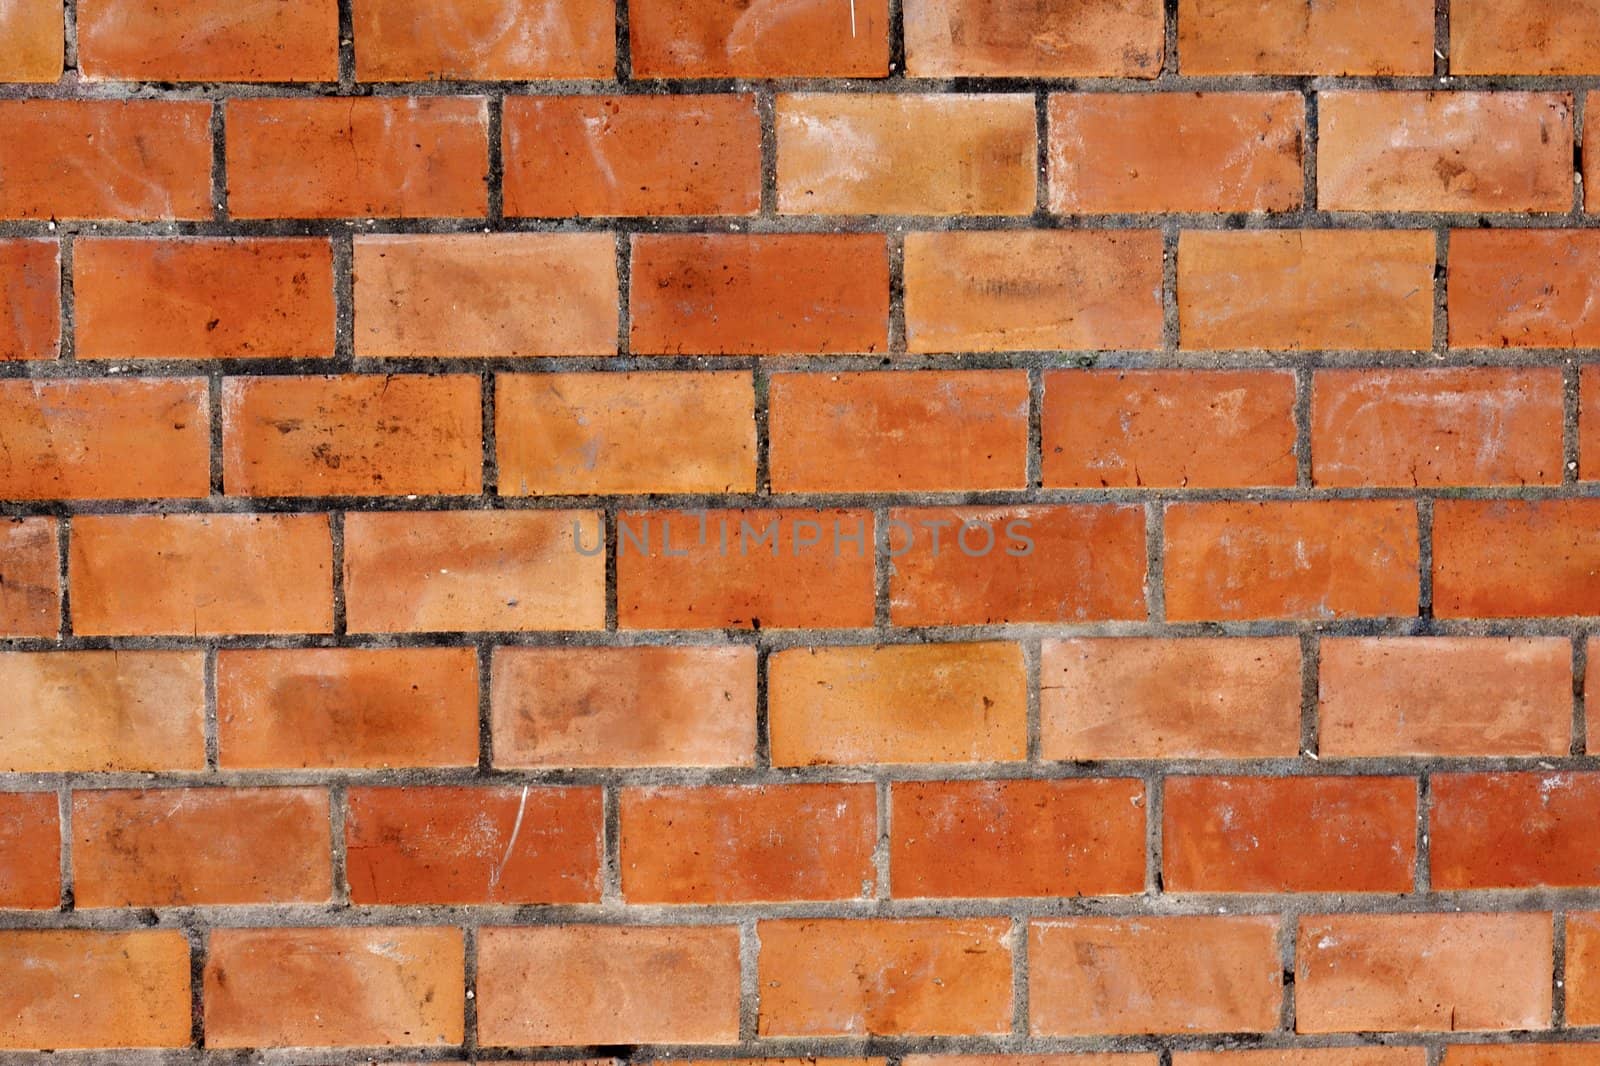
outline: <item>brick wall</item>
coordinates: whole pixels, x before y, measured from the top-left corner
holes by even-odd
[[[0,798],[0,1062],[183,1064],[705,1059],[913,1066],[1593,1066],[1600,1058],[1600,743],[1584,694],[1600,628],[1600,253],[1598,153],[1580,149],[1600,78],[1600,4],[1590,0],[1148,0],[135,0],[0,0]]]

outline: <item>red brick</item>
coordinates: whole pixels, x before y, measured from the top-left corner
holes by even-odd
[[[1319,745],[1321,754],[1342,757],[1402,756],[1559,755],[1569,751],[1571,716],[1571,644],[1566,638],[1407,637],[1323,639],[1320,645]]]
[[[554,1046],[650,1043],[734,1044],[738,1039],[740,1002],[739,934],[734,926],[614,927],[583,925],[483,929],[479,935],[478,976],[479,1039],[485,1046]]]
[[[228,200],[230,213],[237,218],[314,218],[360,216],[483,217],[487,211],[488,115],[484,97],[232,99],[226,105]]]
[[[605,611],[603,533],[599,515],[591,511],[540,511],[350,513],[346,520],[345,572],[349,628],[355,632],[464,631],[602,629]]]
[[[81,72],[86,79],[170,82],[242,82],[333,81],[338,78],[338,10],[318,0],[273,0],[265,3],[234,0],[187,0],[158,4],[135,0],[84,0],[77,8],[77,43]]]
[[[1434,7],[1430,0],[1331,0],[1308,5],[1299,0],[1180,0],[1177,19],[1179,64],[1183,74],[1431,75],[1434,68]]]
[[[1298,936],[1296,991],[1297,1032],[1308,1033],[1377,1030],[1405,1031],[1543,1029],[1550,1025],[1552,1000],[1552,931],[1550,915],[1537,913],[1338,915],[1301,918]]]
[[[1084,638],[1043,641],[1041,652],[1041,734],[1043,758],[1057,760],[1196,758],[1245,758],[1295,755],[1299,751],[1301,688],[1299,643],[1293,638]]]
[[[27,980],[9,980],[0,985],[0,1049],[188,1048],[191,1040],[190,949],[184,935],[175,929],[108,932],[85,930],[0,930],[0,970],[13,977],[26,973]]]
[[[0,519],[0,635],[7,637],[54,637],[60,624],[60,562],[57,519],[40,517]]]
[[[761,992],[759,1030],[761,1036],[957,1035],[1009,1033],[1012,1019],[1012,929],[1007,919],[949,919],[855,920],[824,919],[763,921],[756,926],[759,941],[758,982]]]
[[[460,928],[364,927],[336,929],[217,929],[210,934],[205,970],[205,1045],[212,1048],[455,1045],[463,1040],[464,950]]]
[[[224,489],[230,494],[252,496],[476,494],[482,486],[481,381],[476,375],[396,375],[354,374],[338,376],[229,378],[222,389]]]
[[[0,80],[8,82],[56,82],[62,75],[64,63],[64,5],[62,0],[17,0],[0,8],[0,38],[7,42],[6,52],[0,59]]]
[[[1244,93],[1134,94],[1098,93],[1051,94],[1049,101],[1049,205],[1057,213],[1284,211],[1299,207],[1303,198],[1304,99],[1297,93]]]
[[[206,380],[186,378],[136,380],[41,380],[11,379],[0,381],[0,495],[16,499],[88,499],[198,497],[208,495],[210,438]]]
[[[204,715],[205,699],[203,654],[198,651],[120,651],[63,651],[0,654],[0,689],[9,695],[9,713],[0,720],[0,770],[11,772],[84,772],[200,770],[205,767]]]
[[[1519,229],[1515,230],[1455,230],[1450,233],[1448,287],[1449,341],[1453,347],[1600,347],[1600,307],[1594,307],[1590,282],[1600,267],[1600,232]]]
[[[73,262],[78,359],[247,358],[323,358],[334,354],[334,287],[330,241],[322,239],[238,238],[166,238],[158,240],[82,239],[76,242]]]
[[[622,790],[620,805],[620,865],[622,894],[629,903],[744,903],[764,901],[831,900],[870,897],[877,878],[872,855],[878,839],[875,790],[872,784],[806,784],[760,786],[630,788]]]
[[[8,147],[0,159],[0,219],[210,219],[211,105],[208,101],[0,99],[0,138]]]
[[[775,652],[769,661],[768,706],[772,762],[779,766],[868,763],[967,763],[1022,760],[1026,755],[1027,697],[1021,648],[1013,643],[986,643],[794,648]]]
[[[760,206],[760,129],[755,97],[748,94],[699,94],[695,95],[549,96],[508,98],[505,107],[505,209],[508,216],[752,215]]]
[[[1600,817],[1600,775],[1589,773],[1496,773],[1488,774],[1438,774],[1431,779],[1430,854],[1433,887],[1440,890],[1463,889],[1594,886],[1600,883],[1600,862],[1593,845]]]
[[[775,375],[769,382],[771,483],[774,492],[841,492],[942,491],[1027,488],[1029,385],[1025,371],[982,370]]]
[[[354,0],[352,9],[357,78],[362,81],[505,80],[611,78],[615,63],[615,12],[605,0],[359,0]]]
[[[478,760],[476,657],[471,648],[411,648],[407,649],[304,649],[222,650],[217,659],[217,714],[221,766],[232,769],[291,769],[315,767],[362,769],[417,766],[473,766]]]
[[[753,381],[750,372],[613,372],[498,375],[495,387],[495,440],[498,453],[498,491],[502,495],[753,492],[756,486],[756,431]]]
[[[870,511],[749,509],[698,511],[625,511],[618,515],[617,572],[618,622],[623,629],[788,628],[841,628],[871,626],[874,612],[874,519]]]
[[[905,235],[905,312],[908,351],[917,353],[1070,349],[1156,349],[1162,344],[1162,239],[1156,231],[1005,231],[912,232]]]
[[[633,236],[630,290],[631,346],[635,354],[820,354],[878,352],[887,348],[889,285],[887,247],[883,235],[865,234],[645,234]]]
[[[1044,486],[1072,488],[1135,487],[1219,488],[1236,486],[1295,485],[1297,472],[1294,422],[1295,384],[1293,374],[1281,371],[1054,370],[1043,374],[1042,448]]]
[[[72,804],[73,869],[76,906],[84,908],[195,906],[216,904],[325,903],[332,898],[329,799],[325,790],[282,788],[183,788],[140,791],[96,790],[76,792]]]
[[[1091,780],[895,782],[892,789],[891,887],[894,897],[994,897],[1131,895],[1145,891],[1145,790],[1138,779]]]
[[[1314,482],[1319,485],[1366,487],[1559,483],[1562,476],[1563,386],[1560,368],[1473,367],[1445,369],[1319,370],[1314,377],[1311,435]]]
[[[1405,500],[1322,500],[1297,502],[1224,502],[1168,505],[1165,522],[1166,617],[1180,621],[1277,618],[1327,619],[1349,617],[1415,616],[1418,608],[1418,525],[1415,504]]]
[[[1580,456],[1578,478],[1591,481],[1600,479],[1600,368],[1584,367],[1580,369],[1579,388],[1579,401],[1580,417],[1578,435]]]
[[[1584,1026],[1600,1024],[1600,913],[1580,912],[1568,915],[1566,920],[1567,946],[1565,980],[1568,1025]]]
[[[491,691],[494,762],[499,767],[749,766],[754,762],[756,738],[756,653],[747,646],[697,647],[496,647],[493,657]]]
[[[1075,5],[1042,5],[1026,0],[909,0],[904,13],[908,73],[915,77],[1055,77],[1110,76],[1150,78],[1161,72],[1163,46],[1163,18],[1160,0],[1101,0]]]
[[[1590,150],[1582,152],[1582,181],[1584,193],[1584,210],[1592,213],[1600,210],[1600,152],[1594,152],[1590,144]],[[1585,96],[1586,106],[1594,105],[1600,112],[1600,93],[1590,92]]]
[[[1077,918],[1032,921],[1029,930],[1030,1006],[1031,1033],[1042,1036],[1195,1032],[1259,1032],[1277,1029],[1282,977],[1277,944],[1279,919],[1274,916],[1207,917]]]
[[[895,625],[990,624],[1000,622],[1065,622],[1146,618],[1145,590],[1146,560],[1143,511],[1131,505],[1086,505],[905,509],[892,510],[888,536],[893,569],[890,581],[890,612]]]
[[[1600,29],[1595,20],[1598,11],[1590,0],[1566,3],[1549,0],[1457,0],[1450,6],[1450,69],[1453,74],[1587,75],[1600,73],[1595,51],[1600,48]]]
[[[889,17],[887,0],[858,0],[847,18],[837,5],[826,0],[792,0],[780,8],[752,7],[738,0],[631,0],[629,11],[632,75],[647,78],[677,78],[881,77],[889,73]]]
[[[1434,604],[1439,617],[1495,617],[1593,615],[1600,603],[1600,542],[1592,533],[1600,522],[1600,500],[1574,499],[1544,501],[1440,500],[1434,515]]]
[[[600,788],[512,787],[359,788],[350,790],[346,818],[347,875],[352,903],[384,905],[510,903],[598,903],[600,898],[600,848],[602,805]]]
[[[51,792],[0,793],[0,909],[52,910],[57,907],[61,893],[61,845],[57,795]]]
[[[1172,776],[1166,779],[1164,797],[1163,864],[1165,889],[1170,892],[1407,892],[1413,888],[1417,810],[1417,782],[1410,777],[1298,777],[1284,778]]]
[[[1178,261],[1178,300],[1182,348],[1195,350],[1251,349],[1290,350],[1312,349],[1425,350],[1432,345],[1434,236],[1426,231],[1295,230],[1291,231],[1197,231],[1180,234]]]
[[[1429,1051],[1423,1047],[1350,1046],[1322,1048],[1295,1048],[1276,1050],[1234,1050],[1218,1052],[1175,1052],[1172,1057],[1173,1066],[1426,1066]],[[1446,1062],[1452,1062],[1451,1052],[1465,1049],[1462,1045],[1446,1049]],[[1495,1066],[1492,1062],[1481,1066]]]
[[[775,103],[777,204],[780,212],[806,214],[995,215],[1032,213],[1035,203],[1037,155],[1034,99],[1026,94],[779,94]]]
[[[1334,92],[1319,93],[1318,207],[1341,211],[1569,211],[1573,201],[1573,134],[1572,97],[1568,94],[1507,92]]]
[[[61,331],[59,247],[55,241],[33,240],[0,240],[0,361],[24,359],[54,359],[59,355]],[[0,13],[0,24],[6,16]]]
[[[74,631],[83,635],[228,634],[251,633],[326,633],[332,630],[332,549],[327,515],[216,514],[212,515],[84,515],[73,520],[69,567]]]

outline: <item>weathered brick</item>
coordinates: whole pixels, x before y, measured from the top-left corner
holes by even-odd
[[[1600,268],[1600,233],[1576,230],[1453,230],[1449,239],[1448,310],[1450,344],[1455,347],[1600,347],[1600,308],[1592,304],[1590,282]]]
[[[827,0],[792,0],[780,8],[752,7],[738,0],[631,0],[629,14],[632,72],[635,77],[664,78],[881,77],[889,73],[888,0],[859,0],[846,12]]]
[[[1600,499],[1540,500],[1440,500],[1434,514],[1434,609],[1440,617],[1494,617],[1594,615],[1600,602],[1600,542],[1592,533],[1600,522]]]
[[[1579,478],[1590,481],[1600,480],[1600,368],[1583,366],[1580,370],[1579,385]]]
[[[0,82],[55,82],[61,77],[64,65],[64,0],[15,0],[0,8],[0,39],[7,41],[7,47],[0,59]]]
[[[904,13],[907,73],[915,77],[1062,77],[1109,76],[1152,78],[1161,71],[1163,46],[1163,20],[1160,0],[1098,0],[1074,5],[1039,4],[1026,0],[908,0]]]
[[[1199,1051],[1176,1051],[1172,1057],[1173,1066],[1426,1066],[1428,1051],[1424,1047],[1349,1046],[1321,1048],[1293,1048],[1277,1050],[1234,1050],[1217,1052]],[[1450,1053],[1464,1049],[1463,1045],[1446,1049],[1446,1062],[1451,1062]]]
[[[1600,912],[1579,912],[1568,915],[1566,921],[1567,945],[1565,979],[1567,1020],[1569,1025],[1583,1026],[1600,1024]]]
[[[31,910],[56,909],[61,895],[61,842],[57,795],[52,792],[0,792],[0,910],[18,909]]]
[[[1496,1043],[1490,1044],[1459,1044],[1446,1046],[1442,1061],[1445,1066],[1583,1066],[1592,1061],[1594,1050],[1590,1044],[1576,1042],[1563,1044]],[[1577,915],[1569,917],[1569,927],[1578,919]]]
[[[1450,7],[1450,71],[1454,74],[1590,75],[1600,73],[1600,61],[1596,57],[1600,44],[1600,8],[1591,0],[1455,0]]]
[[[59,355],[61,334],[60,296],[60,251],[57,242],[42,240],[0,240],[0,361],[24,359],[54,359]],[[0,12],[0,24],[6,16]]]
[[[353,0],[352,13],[357,77],[363,81],[419,81],[439,79],[504,80],[611,78],[615,69],[615,12],[606,0]]]
[[[60,562],[57,519],[40,517],[0,519],[0,637],[51,637],[57,635],[61,613]]]
[[[1592,845],[1600,825],[1600,775],[1589,773],[1493,773],[1489,774],[1438,774],[1431,777],[1430,854],[1432,884],[1437,890],[1592,886],[1600,884],[1600,862]]]
[[[1430,0],[1322,0],[1309,6],[1300,0],[1180,0],[1177,19],[1179,65],[1184,74],[1431,75],[1434,68],[1434,7]]]
[[[0,970],[14,978],[0,984],[0,1049],[184,1048],[190,1045],[190,949],[182,933],[173,929],[109,932],[86,930],[0,930]]]
[[[77,46],[81,72],[86,79],[144,80],[161,82],[268,81],[335,81],[338,76],[338,11],[320,0],[181,0],[175,3],[150,3],[145,0],[85,0],[77,6]]]

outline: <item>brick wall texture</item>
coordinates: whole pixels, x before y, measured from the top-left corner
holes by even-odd
[[[521,1061],[856,1066],[1598,1066],[1600,1055],[1600,707],[1600,515],[1600,148],[1584,151],[1586,110],[1600,110],[1600,0],[0,0],[0,1065],[303,1066]]]

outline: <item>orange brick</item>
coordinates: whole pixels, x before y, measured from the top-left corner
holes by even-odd
[[[219,929],[211,932],[204,974],[206,1046],[211,1048],[457,1045],[464,1035],[464,948],[460,928],[364,927],[336,929]]]
[[[483,217],[487,211],[488,117],[485,98],[428,96],[363,98],[231,99],[226,105],[228,203],[235,218],[313,218],[359,216]]]
[[[1047,231],[912,232],[905,235],[905,312],[908,350],[918,353],[984,351],[1115,349],[1156,349],[1162,344],[1162,239],[1156,231]]]
[[[1200,231],[1183,233],[1179,239],[1178,288],[1181,346],[1186,349],[1363,349],[1426,350],[1432,345],[1434,237],[1426,231],[1297,230],[1293,231]]]
[[[1127,779],[1093,780],[895,782],[892,788],[891,887],[895,897],[980,897],[1131,895],[1145,891],[1145,795],[1142,781]]]
[[[540,1046],[649,1043],[733,1044],[738,1040],[740,991],[739,936],[735,927],[614,927],[583,925],[483,929],[479,935],[478,974],[479,1039],[486,1046]]]
[[[1430,0],[1330,0],[1309,5],[1297,0],[1180,0],[1177,19],[1179,65],[1184,74],[1431,75],[1434,68],[1434,7]]]
[[[828,900],[870,897],[876,881],[873,852],[877,842],[876,799],[873,784],[800,784],[761,786],[629,788],[620,793],[620,867],[622,895],[629,903],[742,903],[766,901]]]
[[[1295,422],[1295,382],[1292,374],[1281,371],[1058,370],[1045,372],[1042,419],[1043,485],[1070,488],[1133,487],[1208,488],[1296,484]]]
[[[27,980],[10,980],[0,985],[0,1049],[187,1048],[191,1042],[190,947],[182,932],[174,930],[107,932],[84,930],[0,930],[0,970],[13,977],[26,973]]]
[[[1584,210],[1592,213],[1600,210],[1600,152],[1589,150],[1582,153],[1582,180],[1584,192]],[[1600,93],[1591,92],[1586,95],[1586,106],[1595,106],[1600,113]]]
[[[1568,94],[1505,92],[1334,92],[1319,93],[1318,206],[1329,210],[1496,211],[1569,211],[1573,201],[1573,136],[1572,97]]]
[[[506,80],[610,78],[614,72],[616,23],[612,5],[600,0],[355,0],[352,8],[357,78],[363,81],[424,81],[437,79]]]
[[[775,375],[769,385],[771,482],[775,492],[842,492],[943,491],[1027,488],[1029,385],[1025,371],[982,370]]]
[[[1156,1066],[1158,1060],[1153,1053],[1130,1054],[1118,1053],[1096,1054],[1071,1053],[1053,1054],[1002,1054],[951,1055],[907,1054],[902,1061],[908,1066]]]
[[[755,97],[748,94],[697,94],[693,95],[552,96],[507,98],[505,109],[505,203],[508,216],[754,215],[760,206],[760,129]]]
[[[1049,209],[1060,213],[1284,211],[1301,206],[1304,184],[1302,153],[1305,130],[1305,104],[1298,93],[1245,93],[1137,94],[1097,93],[1052,94],[1049,99]]]
[[[0,909],[54,910],[57,906],[61,895],[60,832],[57,795],[51,792],[0,793]]]
[[[60,624],[60,562],[57,521],[53,518],[10,518],[0,521],[0,635],[7,637],[54,637]]]
[[[890,581],[890,614],[895,625],[990,624],[1000,622],[1060,622],[1145,618],[1146,557],[1143,510],[1133,505],[1022,506],[998,509],[964,508],[898,509],[890,513],[889,548],[893,568]]]
[[[350,790],[346,820],[347,876],[354,904],[599,903],[602,802],[600,788],[525,787],[517,788],[359,788]]]
[[[756,431],[753,381],[750,372],[665,372],[624,373],[613,372],[497,376],[495,390],[495,430],[500,495],[752,492],[756,486]]]
[[[908,74],[917,77],[1066,77],[1100,76],[1150,78],[1161,72],[1163,46],[1162,5],[1156,0],[1101,0],[1075,5],[1042,5],[1026,0],[909,0],[904,13]]]
[[[0,240],[0,361],[23,359],[54,359],[59,355],[61,330],[59,248],[57,242],[41,240]],[[6,16],[0,12],[0,25]]]
[[[1408,892],[1413,888],[1418,794],[1416,780],[1408,777],[1295,777],[1286,778],[1170,776],[1165,783],[1162,867],[1166,892]]]
[[[359,357],[503,357],[605,355],[616,353],[618,296],[615,240],[608,234],[529,234],[389,235],[356,238],[354,252],[355,351]]]
[[[645,234],[633,236],[630,292],[631,348],[637,354],[819,354],[877,352],[887,348],[889,289],[887,247],[883,235],[865,234]]]
[[[1012,1019],[1011,976],[1012,972],[1011,921],[1004,919],[950,919],[856,920],[823,919],[758,922],[760,1009],[760,1036],[953,1035],[1009,1033]]]
[[[0,59],[0,80],[8,82],[55,82],[62,76],[64,62],[64,5],[62,0],[19,0],[0,8],[0,38],[7,42],[6,52]]]
[[[0,769],[9,772],[84,772],[200,770],[205,766],[204,715],[205,700],[203,654],[197,651],[55,651],[0,654],[0,689],[9,695],[9,713],[0,720]]]
[[[332,549],[327,515],[216,514],[212,515],[84,515],[73,520],[69,566],[74,632],[85,635],[288,633],[328,633],[332,627]]]
[[[1425,1066],[1428,1060],[1428,1050],[1422,1047],[1351,1046],[1323,1048],[1296,1048],[1276,1050],[1234,1050],[1219,1052],[1175,1052],[1172,1057],[1173,1066]],[[1447,1048],[1445,1061],[1453,1064],[1450,1053],[1465,1049],[1464,1045]],[[1494,1062],[1486,1062],[1481,1066],[1495,1066]],[[1496,1050],[1509,1050],[1503,1047]]]
[[[1600,368],[1584,367],[1580,369],[1579,388],[1579,400],[1580,416],[1578,435],[1580,456],[1578,476],[1584,480],[1592,481],[1600,479]]]
[[[209,494],[210,435],[205,379],[168,378],[143,380],[0,380],[0,496],[22,499],[101,499],[159,497],[200,497]]]
[[[289,358],[326,357],[334,354],[334,287],[330,241],[322,239],[168,238],[157,240],[80,239],[76,244],[73,263],[78,359]]]
[[[1168,505],[1165,522],[1166,617],[1175,621],[1276,618],[1327,619],[1349,617],[1415,616],[1418,609],[1419,571],[1418,521],[1414,503],[1404,500],[1321,500],[1254,503],[1228,502]]]
[[[1322,639],[1320,650],[1319,744],[1321,754],[1344,757],[1396,756],[1557,755],[1568,752],[1571,720],[1571,643],[1565,638],[1407,637]]]
[[[1077,918],[1032,921],[1029,928],[1030,1018],[1032,1034],[1048,1036],[1182,1032],[1257,1032],[1277,1029],[1283,977],[1276,943],[1279,919],[1274,916],[1205,917]]]
[[[338,376],[229,378],[222,389],[224,489],[230,494],[252,496],[476,494],[482,486],[481,383],[476,375],[396,375],[354,374]]]
[[[1567,1024],[1580,1026],[1600,1024],[1600,913],[1581,912],[1568,915],[1566,920],[1567,944],[1565,982],[1566,990]]]
[[[1550,1025],[1552,1000],[1552,928],[1550,915],[1533,913],[1341,915],[1302,917],[1298,935],[1296,993],[1297,1031],[1304,1033],[1376,1030],[1402,1031],[1544,1029]]]
[[[618,515],[617,574],[618,622],[623,629],[652,629],[865,627],[872,624],[874,609],[874,517],[864,510],[743,510],[623,512]]]
[[[0,138],[8,147],[0,159],[0,218],[42,219],[101,218],[142,220],[211,218],[211,103],[206,101],[0,99]]]
[[[84,0],[77,9],[77,47],[84,78],[166,82],[265,81],[335,81],[338,77],[338,10],[318,0],[273,0],[267,3],[232,0],[183,0],[158,5],[135,0]]]
[[[76,792],[72,806],[73,868],[76,905],[81,908],[328,902],[332,894],[328,793],[321,789],[267,788],[183,788],[140,791],[96,790]]]
[[[633,76],[649,78],[676,77],[680,78],[881,77],[889,73],[889,17],[887,0],[858,0],[848,15],[828,0],[792,0],[780,8],[753,7],[739,0],[630,0],[629,19]]]
[[[1016,761],[1026,757],[1026,685],[1021,650],[1016,644],[988,643],[796,648],[774,652],[769,663],[769,707],[772,761],[776,765]]]
[[[1583,75],[1600,73],[1595,51],[1600,48],[1600,9],[1590,0],[1565,3],[1541,0],[1457,0],[1450,7],[1450,69],[1453,74]]]
[[[1024,94],[952,95],[946,94],[779,94],[775,106],[778,210],[785,213],[816,214],[996,215],[1031,213],[1035,206],[1036,143],[1034,98]]]
[[[1455,889],[1593,886],[1600,883],[1600,863],[1595,860],[1593,841],[1600,824],[1600,775],[1589,773],[1494,773],[1490,774],[1438,774],[1431,779],[1430,854],[1433,886],[1437,889]]]
[[[314,767],[378,769],[400,766],[473,766],[478,760],[476,657],[471,648],[410,648],[406,649],[303,649],[223,650],[217,657],[217,714],[221,766],[232,769],[292,769]]]
[[[1042,642],[1040,699],[1042,755],[1051,760],[1198,758],[1250,758],[1295,755],[1299,749],[1301,689],[1299,644],[1294,638],[1083,638]]]
[[[602,629],[605,615],[603,531],[598,513],[588,511],[353,513],[346,518],[345,572],[350,630],[363,632]]]
[[[496,767],[746,766],[754,763],[756,736],[756,653],[747,646],[699,647],[495,648],[492,667],[492,730]]]
[[[1600,542],[1592,533],[1600,522],[1600,500],[1576,499],[1543,501],[1440,500],[1434,514],[1434,604],[1439,617],[1496,617],[1593,615],[1600,603]]]
[[[1450,233],[1448,287],[1449,341],[1453,347],[1600,347],[1600,309],[1592,305],[1590,282],[1600,267],[1600,234],[1577,230],[1455,230]]]

